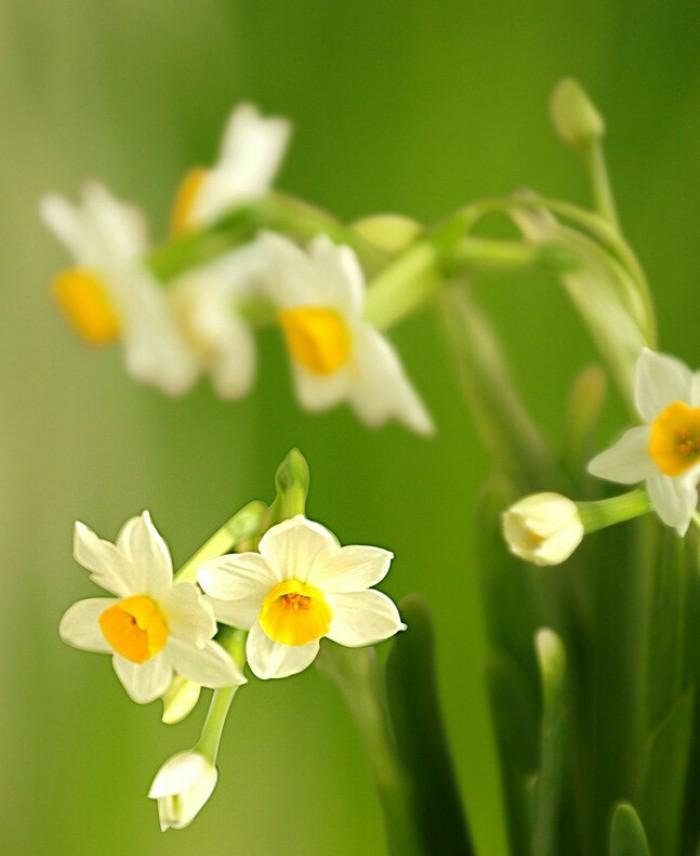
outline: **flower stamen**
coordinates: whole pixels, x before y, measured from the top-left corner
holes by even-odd
[[[661,472],[670,477],[680,476],[700,462],[700,407],[692,407],[681,401],[676,401],[661,411],[652,423],[648,449],[652,459]]]
[[[87,343],[96,345],[109,343],[118,337],[120,330],[119,318],[110,300],[108,292],[100,277],[90,270],[79,268],[75,268],[59,273],[54,282],[54,294],[59,305],[75,330]]]
[[[168,628],[162,613],[155,602],[147,595],[134,595],[121,600],[100,614],[99,622],[102,633],[115,652],[134,663],[144,663],[160,652],[165,647],[168,637]]]
[[[320,638],[326,634],[330,628],[332,614],[329,606],[321,591],[316,587],[296,579],[288,579],[274,586],[264,599],[260,615],[260,623],[267,636],[274,641],[293,646],[303,645]]]
[[[338,311],[324,307],[304,306],[285,310],[279,312],[279,319],[291,357],[314,375],[332,375],[347,362],[351,353],[351,334],[345,321]]]

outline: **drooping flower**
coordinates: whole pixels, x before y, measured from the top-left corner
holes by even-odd
[[[248,392],[254,379],[256,364],[254,336],[249,324],[240,316],[239,309],[242,303],[255,297],[264,264],[258,245],[253,244],[232,252],[203,267],[192,269],[172,282],[167,290],[182,335],[189,344],[199,369],[209,375],[213,386],[218,395],[225,399],[239,398]]]
[[[290,357],[296,393],[301,405],[311,411],[323,411],[345,400],[350,404],[360,419],[370,426],[378,427],[393,417],[418,433],[429,434],[433,431],[431,419],[404,372],[400,360],[388,340],[363,318],[365,295],[364,275],[355,254],[349,247],[334,245],[325,235],[314,238],[306,253],[286,238],[276,234],[264,233],[258,238],[270,265],[265,287],[278,309],[278,317]]]
[[[520,500],[505,511],[502,519],[504,536],[511,552],[520,558],[539,566],[556,565],[566,560],[580,544],[584,534],[584,528],[578,508],[575,502],[560,494],[546,492],[530,495]]]
[[[216,622],[212,606],[193,583],[173,581],[172,561],[167,546],[150,519],[148,511],[127,521],[114,544],[100,538],[82,523],[75,523],[74,558],[91,572],[91,580],[116,597],[85,599],[71,606],[61,620],[59,632],[64,642],[85,650],[112,654],[114,669],[130,697],[138,703],[147,703],[163,695],[171,685],[174,672],[203,686],[214,687],[241,685],[245,679],[234,661],[212,638],[216,632]]]
[[[217,768],[200,753],[195,751],[188,751],[176,754],[166,761],[158,772],[151,786],[148,796],[158,801],[158,811],[161,830],[165,831],[170,828],[181,829],[189,825],[206,803],[215,789],[218,777]]]
[[[54,291],[57,301],[76,332],[89,344],[100,345],[119,339],[122,343],[127,371],[139,381],[156,386],[168,394],[181,394],[191,386],[198,370],[189,349],[179,333],[163,290],[143,264],[143,258],[148,246],[145,222],[138,210],[116,199],[101,185],[92,182],[84,187],[80,204],[76,206],[58,195],[48,195],[41,200],[40,211],[44,221],[75,258],[76,266],[61,273],[55,278]]]
[[[259,552],[226,555],[205,563],[199,568],[198,579],[203,589],[212,597],[217,618],[223,623],[250,631],[246,643],[247,660],[253,672],[260,678],[281,678],[301,672],[316,658],[321,638],[325,637],[341,645],[359,647],[373,644],[388,638],[405,628],[394,602],[384,594],[371,588],[386,576],[394,554],[374,546],[341,546],[333,534],[321,525],[298,515],[269,529],[260,541]]]
[[[173,208],[171,222],[173,233],[181,233],[210,223],[235,205],[258,198],[267,192],[278,171],[290,137],[291,125],[286,119],[278,117],[263,117],[253,104],[241,104],[233,110],[226,125],[218,161],[210,168],[196,167],[186,174],[177,193]]]
[[[653,508],[665,524],[675,528],[681,536],[685,534],[698,503],[697,485],[700,480],[700,372],[692,373],[683,363],[672,357],[644,349],[637,361],[635,373],[635,401],[638,412],[647,424],[629,429],[613,446],[595,457],[587,468],[595,476],[623,484],[645,483]]]

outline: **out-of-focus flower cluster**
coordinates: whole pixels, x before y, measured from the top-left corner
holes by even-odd
[[[321,234],[303,248],[281,234],[260,231],[247,241],[162,283],[148,265],[149,242],[143,213],[111,195],[100,183],[86,184],[79,205],[53,194],[40,201],[43,219],[75,259],[75,266],[57,275],[53,292],[73,328],[86,342],[97,345],[120,340],[129,375],[170,395],[183,395],[204,375],[208,376],[216,393],[224,399],[239,399],[251,389],[256,371],[254,325],[261,312],[280,327],[289,355],[295,389],[301,406],[317,412],[346,401],[369,426],[379,426],[393,418],[423,435],[432,432],[431,419],[405,374],[392,345],[364,318],[365,278],[356,254],[348,246],[337,246]],[[278,171],[289,140],[290,126],[286,119],[261,117],[256,108],[245,103],[234,110],[227,124],[218,161],[209,169],[195,168],[185,176],[175,197],[171,222],[173,235],[183,238],[208,228],[237,206],[265,197]]]

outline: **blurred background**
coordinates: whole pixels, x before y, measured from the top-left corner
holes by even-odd
[[[439,635],[440,683],[462,789],[481,856],[504,856],[499,789],[481,680],[484,640],[472,551],[472,514],[479,483],[488,471],[433,314],[428,312],[396,328],[392,336],[440,428],[435,441],[421,440],[394,426],[370,433],[344,408],[320,417],[306,416],[292,401],[285,357],[274,334],[261,336],[259,381],[253,395],[237,405],[218,402],[205,383],[183,400],[169,400],[126,379],[117,348],[90,353],[65,327],[49,297],[49,280],[67,259],[37,219],[37,199],[47,189],[74,194],[83,178],[101,177],[115,193],[145,205],[156,237],[163,236],[174,186],[188,166],[212,161],[229,107],[244,97],[293,120],[297,131],[278,186],[350,219],[392,209],[428,222],[472,199],[528,185],[554,196],[585,200],[585,184],[574,157],[560,146],[549,127],[546,99],[562,74],[579,76],[608,119],[608,155],[625,228],[646,266],[658,300],[662,347],[700,365],[697,328],[700,113],[699,21],[697,3],[644,0],[483,4],[461,0],[353,3],[136,0],[0,0],[0,321],[3,358],[0,362],[0,651],[0,843],[5,854],[240,854],[244,856],[344,856],[383,853],[380,815],[351,722],[333,687],[316,671],[272,684],[252,682],[233,707],[220,758],[220,786],[198,820],[184,832],[159,833],[155,804],[145,798],[152,776],[166,756],[195,742],[205,706],[179,727],[160,726],[160,704],[139,708],[128,700],[105,658],[77,652],[58,641],[57,622],[69,603],[96,592],[71,557],[71,529],[76,517],[111,539],[126,518],[148,507],[180,564],[235,509],[252,498],[271,498],[274,468],[293,444],[303,449],[313,471],[309,514],[334,528],[343,541],[386,545],[398,554],[385,590],[395,597],[419,589],[433,608]],[[554,443],[561,432],[564,396],[575,372],[593,359],[593,349],[554,279],[530,277],[483,282],[477,291],[503,334],[524,394]],[[620,413],[612,402],[606,416],[612,426]]]

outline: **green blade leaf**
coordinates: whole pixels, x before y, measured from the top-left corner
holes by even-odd
[[[564,765],[565,717],[564,695],[566,670],[566,653],[562,642],[558,635],[548,628],[538,631],[536,638],[536,649],[542,684],[543,702],[540,769],[537,781],[533,810],[532,847],[533,856],[560,856],[557,843],[557,832],[562,793],[562,785]]]
[[[647,838],[640,820],[635,810],[631,804],[625,802],[617,804],[612,817],[610,835],[610,856],[650,856]]]
[[[411,780],[414,801],[426,853],[443,853],[452,856],[473,856],[474,852],[469,835],[451,759],[439,702],[434,657],[434,635],[427,607],[422,598],[416,595],[409,595],[400,602],[400,611],[410,629],[396,637],[385,666],[388,704],[399,756]]]

